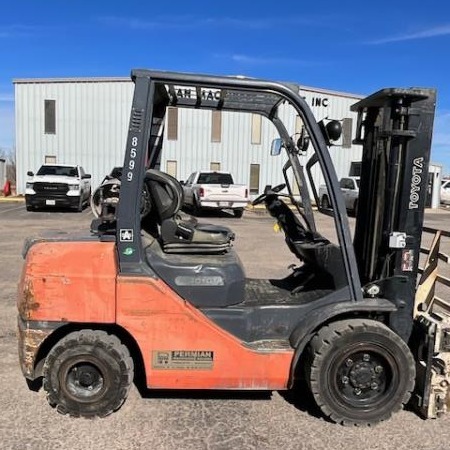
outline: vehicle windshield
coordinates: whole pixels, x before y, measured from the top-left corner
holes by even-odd
[[[233,180],[231,174],[223,173],[219,173],[214,172],[210,173],[201,173],[198,179],[198,184],[233,184]]]
[[[78,172],[76,167],[62,166],[51,166],[47,165],[45,166],[40,166],[42,167],[38,170],[37,175],[52,175],[61,176],[76,177],[78,176]]]

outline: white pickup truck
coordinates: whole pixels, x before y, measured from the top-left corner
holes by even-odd
[[[197,214],[203,209],[231,209],[236,217],[240,218],[243,214],[244,208],[248,203],[249,199],[247,186],[234,184],[232,176],[229,172],[209,171],[199,171],[191,174],[183,185],[185,206],[192,208]]]
[[[356,214],[358,206],[359,186],[360,181],[360,177],[356,177],[345,177],[341,178],[340,183],[340,187],[345,201],[346,209]],[[325,185],[321,185],[319,188],[319,197],[321,206],[326,209],[331,207],[330,199],[329,198],[327,189]]]
[[[27,181],[25,194],[26,208],[29,211],[39,207],[71,207],[81,212],[84,205],[89,203],[91,192],[90,174],[86,174],[84,170],[81,166],[48,164],[43,164],[35,175],[32,171],[26,173],[31,178]]]
[[[442,180],[440,195],[440,199],[441,203],[446,204],[450,204],[450,180]]]

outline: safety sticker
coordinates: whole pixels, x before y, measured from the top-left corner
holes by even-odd
[[[414,254],[413,250],[410,249],[406,249],[402,251],[402,260],[401,265],[402,271],[407,272],[413,271],[414,259]]]
[[[182,350],[178,350],[174,351],[153,351],[152,356],[152,369],[168,369],[191,370],[210,370],[213,368],[214,356],[214,352],[210,351],[194,350],[196,351]]]
[[[133,229],[120,229],[120,242],[132,242],[133,240]]]

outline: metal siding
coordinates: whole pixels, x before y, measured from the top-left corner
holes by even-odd
[[[27,169],[36,171],[43,162],[45,155],[56,155],[58,163],[81,164],[92,177],[92,186],[96,187],[113,166],[122,165],[134,85],[130,80],[88,80],[27,82],[23,80],[15,84],[16,96],[17,189],[19,193],[24,193]],[[250,164],[260,164],[260,190],[267,184],[275,185],[283,181],[281,170],[286,160],[286,156],[270,157],[271,140],[278,135],[275,128],[266,118],[262,118],[261,144],[251,144],[251,114],[222,112],[222,136],[220,142],[211,142],[211,111],[188,110],[180,108],[178,120],[178,140],[172,141],[164,140],[161,167],[166,167],[167,160],[178,161],[178,178],[184,180],[194,171],[209,168],[211,162],[221,162],[221,170],[232,172],[236,183],[249,184]],[[353,118],[353,137],[356,130],[356,114],[350,111],[350,106],[358,100],[359,96],[340,95],[320,90],[316,91],[309,89],[299,90],[310,106],[314,98],[329,98],[328,106],[311,106],[317,120],[327,117],[331,119]],[[331,147],[330,152],[339,178],[348,175],[351,162],[361,160],[361,147],[352,145],[351,149],[343,149],[339,146]],[[56,99],[56,135],[44,135],[44,99]],[[296,115],[291,107],[281,106],[280,116],[285,120],[290,133],[295,134]],[[314,182],[318,185],[323,181],[317,167],[314,171]],[[302,160],[304,165],[311,154],[311,148]]]
[[[17,174],[17,188],[19,195],[24,193],[28,170],[36,171],[45,160],[45,155],[55,155],[58,163],[77,164],[82,165],[87,172],[92,174],[92,187],[97,186],[113,166],[121,165],[124,151],[133,91],[133,84],[129,81],[99,82],[85,81],[87,82],[23,83],[15,83]],[[54,99],[56,103],[56,135],[44,134],[44,99]]]

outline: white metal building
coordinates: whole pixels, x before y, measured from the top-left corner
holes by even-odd
[[[70,78],[64,79],[15,79],[17,186],[18,194],[24,194],[27,170],[36,171],[42,163],[81,164],[92,177],[92,185],[96,187],[113,166],[122,165],[134,84],[127,78]],[[188,110],[170,108],[166,120],[164,145],[162,154],[161,169],[184,181],[191,172],[200,169],[224,170],[232,172],[236,183],[248,184],[253,195],[263,191],[267,184],[273,185],[282,181],[281,169],[285,161],[284,157],[270,157],[270,143],[277,134],[275,128],[268,120],[257,115],[227,112]],[[357,95],[299,86],[300,92],[310,106],[317,120],[325,118],[343,119],[343,136],[338,145],[330,150],[339,178],[354,173],[361,158],[361,147],[351,144],[355,133],[356,115],[350,111],[350,106],[363,97]],[[292,134],[299,131],[301,125],[294,111],[286,108],[282,113]],[[321,182],[319,173],[314,173],[316,184]]]

